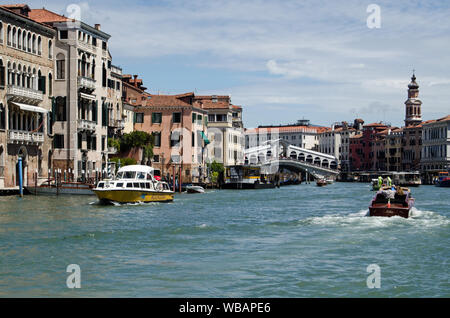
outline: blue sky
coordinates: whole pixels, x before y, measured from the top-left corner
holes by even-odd
[[[431,119],[450,114],[450,1],[381,1],[348,1],[299,0],[267,1],[263,0],[129,1],[27,1],[31,8],[46,8],[65,15],[68,4],[79,4],[83,21],[89,24],[100,23],[103,30],[111,35],[110,48],[114,64],[121,66],[125,73],[139,74],[151,93],[179,93],[193,91],[199,94],[230,94],[233,103],[244,107],[244,122],[246,127],[254,127],[261,124],[278,124],[291,123],[305,117],[316,124],[329,126],[336,121],[350,121],[359,116],[367,122],[386,121],[398,126],[403,125],[405,100],[412,70],[416,70],[424,119]],[[373,3],[381,8],[381,28],[371,29],[367,27],[367,6]]]

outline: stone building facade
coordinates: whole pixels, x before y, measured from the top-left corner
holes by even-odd
[[[23,162],[23,185],[39,183],[48,178],[48,171],[51,167],[51,150],[54,133],[52,126],[52,99],[54,95],[53,79],[55,74],[54,69],[52,50],[54,45],[55,31],[50,27],[35,21],[29,17],[30,9],[27,5],[5,5],[0,7],[0,188],[9,188],[18,186],[19,178],[18,158],[21,157]]]
[[[122,113],[121,92],[121,70],[112,65],[112,58],[108,48],[108,42],[110,35],[100,30],[100,25],[91,26],[81,21],[73,20],[44,9],[36,9],[30,11],[30,18],[53,27],[57,32],[52,54],[55,60],[54,93],[54,101],[52,107],[54,142],[54,150],[51,156],[54,168],[73,172],[75,179],[82,180],[88,176],[93,176],[96,171],[105,172],[108,160],[108,154],[107,140],[108,136],[120,131],[121,126],[120,122]]]

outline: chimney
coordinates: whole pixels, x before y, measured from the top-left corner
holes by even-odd
[[[95,29],[100,31],[101,25],[100,24],[96,24],[94,25]]]
[[[137,79],[138,75],[133,75],[134,79],[134,86],[137,87]]]

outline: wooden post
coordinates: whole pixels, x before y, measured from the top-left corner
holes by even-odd
[[[35,195],[37,195],[37,183],[38,175],[38,171],[36,168],[35,175]]]
[[[179,174],[179,191],[181,194],[182,190],[182,167],[180,163]]]
[[[177,191],[176,190],[175,179],[175,165],[173,165],[173,192]]]
[[[20,197],[23,197],[23,179],[22,162],[22,157],[19,157],[18,160],[19,176],[19,189]]]

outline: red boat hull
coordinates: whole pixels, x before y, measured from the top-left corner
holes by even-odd
[[[395,216],[399,216],[404,218],[408,218],[410,209],[409,207],[405,207],[399,204],[392,204],[389,208],[387,204],[379,204],[375,203],[375,204],[369,207],[369,215],[372,216],[390,217]]]

